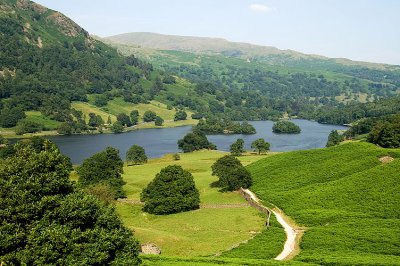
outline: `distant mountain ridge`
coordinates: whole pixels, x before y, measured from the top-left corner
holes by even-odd
[[[222,38],[199,37],[189,36],[166,35],[162,34],[146,32],[132,32],[106,37],[102,39],[112,43],[128,45],[134,45],[146,48],[160,50],[172,50],[196,53],[202,53],[221,54],[227,56],[249,59],[254,58],[272,60],[273,63],[303,60],[312,60],[331,61],[335,63],[346,65],[358,65],[373,68],[400,69],[400,67],[386,64],[356,61],[344,58],[329,58],[324,56],[311,54],[306,54],[292,50],[283,50],[270,46],[264,46],[247,43],[237,42],[232,42]]]

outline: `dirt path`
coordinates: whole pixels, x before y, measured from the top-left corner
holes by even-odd
[[[285,260],[290,259],[297,255],[300,249],[299,246],[300,239],[304,232],[304,230],[296,227],[292,226],[282,211],[277,208],[271,209],[264,206],[253,192],[247,189],[242,189],[242,192],[245,194],[255,203],[262,209],[266,209],[273,213],[276,217],[278,222],[281,224],[285,231],[287,238],[285,242],[284,247],[282,251],[274,260]]]

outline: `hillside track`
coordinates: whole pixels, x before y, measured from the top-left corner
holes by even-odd
[[[255,203],[258,209],[265,210],[275,215],[278,222],[281,224],[285,231],[286,235],[286,240],[282,251],[274,260],[288,260],[294,258],[300,251],[300,246],[299,246],[301,238],[305,230],[293,224],[288,217],[284,214],[282,210],[275,208],[271,209],[263,205],[256,195],[248,189],[241,189],[241,191],[244,196],[249,202],[253,207]]]

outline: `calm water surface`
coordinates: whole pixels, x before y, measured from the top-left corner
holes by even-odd
[[[167,153],[173,153],[178,152],[177,141],[186,134],[191,131],[192,126],[183,126],[185,127],[150,129],[145,129],[119,134],[80,135],[66,136],[56,136],[51,138],[58,146],[63,154],[71,158],[73,164],[79,164],[85,159],[109,146],[119,149],[121,157],[125,159],[125,154],[129,147],[135,144],[139,145],[145,148],[147,156],[151,158],[160,157]],[[327,138],[331,130],[341,130],[347,128],[343,126],[327,125],[319,124],[315,122],[304,120],[296,119],[291,121],[300,126],[301,130],[301,134],[273,134],[272,127],[274,122],[270,121],[258,121],[250,122],[256,129],[257,133],[253,135],[243,135],[239,134],[229,135],[209,135],[208,138],[212,143],[216,144],[218,149],[224,151],[229,151],[229,146],[238,138],[244,138],[246,150],[250,150],[251,142],[259,138],[263,138],[271,144],[271,151],[282,151],[301,150],[324,147],[327,141]]]

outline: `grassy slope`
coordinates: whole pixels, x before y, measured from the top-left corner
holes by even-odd
[[[135,235],[142,243],[153,242],[160,246],[163,254],[169,256],[181,256],[186,257],[212,255],[228,249],[234,245],[250,238],[264,228],[264,218],[259,212],[248,206],[232,208],[203,208],[194,211],[164,216],[151,215],[142,212],[140,206],[118,202],[117,209],[126,225],[135,231]],[[194,176],[196,185],[200,192],[202,204],[228,204],[245,203],[244,199],[237,193],[233,192],[227,193],[220,193],[217,188],[211,188],[209,184],[216,181],[216,177],[211,176],[211,164],[225,153],[214,151],[201,151],[193,153],[181,154],[181,161],[173,161],[172,156],[151,160],[148,164],[136,166],[125,167],[124,180],[128,183],[124,186],[129,199],[139,199],[142,188],[146,186],[162,168],[172,164],[182,165],[184,169],[189,170]],[[250,163],[262,158],[259,156],[249,156],[245,158],[245,163]]]
[[[302,251],[295,260],[325,264],[360,265],[364,264],[377,265],[400,265],[400,208],[400,158],[400,150],[390,150],[378,148],[373,145],[365,143],[349,143],[337,147],[315,150],[285,153],[261,160],[249,166],[254,178],[254,184],[252,189],[266,204],[273,203],[283,209],[286,214],[293,218],[296,222],[309,228],[305,235],[301,244]],[[378,158],[389,154],[396,158],[392,163],[385,164],[380,163]]]
[[[197,123],[197,120],[191,119],[192,112],[186,111],[188,114],[188,119],[183,121],[173,121],[176,110],[168,110],[166,105],[160,102],[156,101],[151,101],[150,104],[135,104],[126,102],[121,98],[116,98],[108,102],[107,106],[100,108],[90,103],[80,102],[73,102],[72,106],[74,109],[82,111],[86,116],[87,121],[90,113],[94,113],[101,116],[106,123],[109,115],[111,117],[111,121],[114,122],[116,121],[116,116],[120,113],[125,113],[129,115],[132,110],[138,110],[140,115],[140,119],[139,123],[143,123],[142,117],[145,111],[151,110],[155,112],[165,120],[164,127],[170,127],[186,125],[193,125]],[[154,127],[154,123],[144,124],[140,124],[137,128],[145,128]]]

